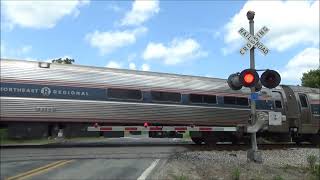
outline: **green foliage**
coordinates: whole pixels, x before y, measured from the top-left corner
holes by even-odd
[[[7,129],[1,128],[0,131],[0,142],[1,142],[7,139],[8,138]]]
[[[315,168],[316,163],[317,159],[318,158],[314,155],[309,155],[307,158],[308,165],[310,170],[314,170]]]
[[[310,72],[304,73],[303,72],[303,76],[301,80],[302,82],[302,86],[316,88],[320,88],[320,69],[317,69],[313,70],[308,71]]]
[[[63,58],[57,58],[59,59],[54,59],[53,58],[52,63],[65,64],[71,64],[75,62],[75,60],[73,59],[67,58],[61,59]]]
[[[234,180],[239,180],[240,178],[240,170],[241,169],[237,168],[236,168],[232,173],[231,177],[232,175],[231,179]]]
[[[182,174],[180,176],[174,175],[172,175],[173,179],[176,180],[188,180],[187,176],[186,176]]]
[[[310,180],[314,179],[319,180],[320,178],[320,157],[318,160],[317,156],[313,155],[309,155],[307,158],[308,166],[308,170],[311,174]]]
[[[184,134],[183,132],[183,139],[190,139],[190,133],[189,132],[185,132]]]
[[[313,173],[314,173],[317,179],[320,179],[320,164],[316,164],[315,167],[315,169]]]
[[[284,180],[284,178],[279,175],[275,175],[277,176],[274,176],[273,180]]]

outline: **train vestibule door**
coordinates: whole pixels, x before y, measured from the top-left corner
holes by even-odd
[[[308,99],[306,95],[307,94],[299,93],[298,94],[300,114],[300,125],[302,133],[305,129],[306,129],[311,125],[310,108],[310,103],[309,105]]]

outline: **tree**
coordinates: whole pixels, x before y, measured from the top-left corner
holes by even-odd
[[[302,86],[316,88],[320,88],[320,69],[317,69],[313,70],[308,71],[310,72],[304,73],[303,72],[303,76],[301,80],[302,82]]]
[[[54,59],[53,58],[52,63],[65,64],[71,64],[76,61],[73,59],[67,58],[61,59],[63,58],[57,58],[59,59]]]

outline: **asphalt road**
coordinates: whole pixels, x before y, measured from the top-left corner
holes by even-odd
[[[63,179],[67,180],[78,179],[88,179],[92,180],[99,179],[158,179],[154,175],[166,161],[169,156],[176,152],[186,151],[186,147],[181,144],[190,144],[190,142],[186,142],[182,140],[172,139],[157,139],[138,137],[131,137],[129,138],[121,138],[105,140],[101,142],[64,142],[69,146],[56,148],[9,148],[1,149],[1,179],[7,179],[11,180],[16,179],[37,179],[41,180],[46,179]]]

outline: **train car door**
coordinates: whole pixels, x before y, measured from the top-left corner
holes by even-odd
[[[299,116],[300,118],[299,107],[298,102],[294,93],[292,89],[288,86],[282,85],[282,87],[284,91],[286,96],[286,100],[287,100],[285,104],[286,114],[287,120],[289,124],[289,127],[293,127],[292,128],[296,127],[300,127]]]
[[[279,91],[272,91],[272,99],[274,100],[273,103],[273,107],[274,107],[273,111],[277,112],[281,112],[283,114],[281,115],[286,115],[286,111],[285,110],[283,94]],[[284,133],[288,132],[289,127],[289,123],[286,119],[286,121],[282,121],[282,124],[278,126],[273,126],[269,127],[269,131],[271,132],[275,132]]]
[[[311,116],[310,105],[307,98],[306,94],[302,93],[298,93],[298,97],[299,102],[300,112],[301,133],[307,133],[311,127]]]

